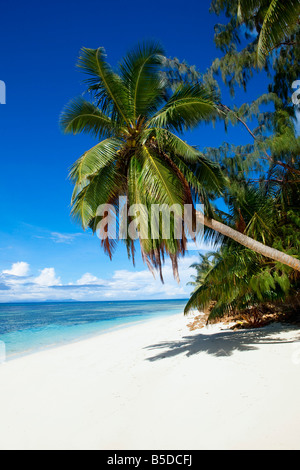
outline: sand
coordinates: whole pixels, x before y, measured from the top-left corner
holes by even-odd
[[[129,450],[264,449],[300,449],[300,331],[297,327],[275,324],[259,330],[243,331],[230,331],[227,326],[214,325],[191,333],[186,324],[190,321],[181,314],[144,322],[74,343],[13,360],[0,366],[0,449],[33,450],[86,450],[100,449],[111,450]]]

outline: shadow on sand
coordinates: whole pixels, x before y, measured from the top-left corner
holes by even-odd
[[[229,330],[222,331],[210,334],[200,333],[196,335],[186,336],[179,341],[167,342],[162,342],[144,348],[152,351],[164,350],[151,357],[146,359],[152,362],[157,360],[174,357],[174,356],[185,353],[188,357],[202,352],[218,357],[230,356],[236,351],[243,352],[258,349],[258,345],[267,344],[279,344],[294,343],[300,340],[300,333],[299,328],[292,325],[273,324],[260,329],[244,330],[233,331]],[[296,332],[293,339],[288,339],[280,338],[278,334],[292,332]]]

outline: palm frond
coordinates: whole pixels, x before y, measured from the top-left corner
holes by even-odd
[[[141,178],[143,181],[145,190],[148,192],[149,198],[151,197],[153,204],[168,204],[169,206],[176,205],[184,205],[184,191],[180,180],[172,168],[162,161],[160,157],[156,154],[154,150],[143,145],[142,152],[144,160],[143,167],[141,174]]]
[[[171,155],[175,154],[175,155],[179,156],[188,162],[196,162],[202,154],[196,147],[188,144],[179,137],[166,129],[156,128],[150,129],[151,138],[156,140],[158,147],[166,152]]]
[[[63,111],[60,118],[60,124],[65,133],[70,133],[77,134],[82,132],[91,134],[94,137],[99,139],[113,135],[116,131],[116,127],[109,117],[102,112],[99,108],[81,97],[78,97],[70,102]]]
[[[300,4],[299,0],[272,0],[265,16],[262,28],[260,33],[257,52],[258,62],[260,66],[264,65],[266,57],[274,48],[279,47],[281,42],[292,33],[295,26],[299,20],[300,10]]]
[[[93,230],[96,231],[96,223],[97,210],[100,205],[105,204],[110,204],[122,190],[123,175],[117,170],[115,165],[112,165],[105,167],[92,177],[88,184],[75,196],[72,207],[72,211],[71,213],[74,219],[80,223],[84,229],[85,229],[93,225]]]
[[[162,102],[164,95],[165,88],[160,75],[160,70],[162,66],[164,55],[164,50],[159,44],[153,43],[144,43],[135,48],[126,55],[120,66],[121,76],[126,87],[129,92],[132,122],[136,122],[138,118],[150,116]]]
[[[202,85],[181,85],[175,92],[163,108],[154,115],[149,121],[149,127],[158,127],[177,132],[181,132],[196,127],[201,122],[211,120],[218,115],[218,110],[214,101],[214,93],[207,91]]]
[[[101,142],[86,152],[72,165],[69,175],[71,180],[76,184],[80,184],[92,175],[96,174],[99,171],[106,166],[111,164],[117,157],[117,152],[120,148],[122,143],[118,138],[111,137]]]
[[[129,114],[128,94],[123,82],[119,76],[114,72],[106,60],[106,54],[104,48],[100,48],[96,49],[82,48],[78,63],[78,67],[91,77],[85,81],[89,86],[89,91],[92,91],[98,102],[98,106],[106,113],[110,115],[111,119],[119,123],[129,125],[130,123],[128,114]]]

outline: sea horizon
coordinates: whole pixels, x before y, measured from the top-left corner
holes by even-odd
[[[134,299],[130,300],[126,299],[122,300],[73,300],[62,300],[64,299],[56,300],[51,300],[39,301],[31,300],[25,301],[23,300],[11,302],[1,302],[0,300],[0,305],[4,305],[37,304],[48,304],[71,303],[108,303],[129,302],[127,303],[136,302],[158,302],[162,301],[163,302],[188,301],[188,297],[184,298],[168,299]]]
[[[6,359],[10,360],[25,355],[77,341],[153,318],[161,317],[183,312],[187,299],[169,299],[165,300],[155,299],[148,300],[114,300],[92,301],[26,302],[0,303],[0,342],[5,345]]]

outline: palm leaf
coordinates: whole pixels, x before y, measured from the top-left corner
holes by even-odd
[[[211,301],[211,295],[210,293],[207,285],[205,285],[197,288],[191,295],[185,307],[184,312],[185,315],[189,313],[191,310],[195,309],[199,310],[204,309],[208,306]]]
[[[258,62],[260,66],[264,65],[266,56],[275,48],[279,46],[282,41],[291,34],[295,26],[299,20],[300,10],[300,4],[299,0],[272,0],[265,17],[264,20],[258,43],[258,48],[257,52]]]
[[[118,138],[111,137],[101,142],[86,152],[72,165],[69,176],[70,176],[71,180],[77,184],[80,184],[90,176],[96,174],[100,170],[106,166],[111,164],[115,160],[117,156],[116,152],[120,149],[121,142]]]
[[[202,121],[207,121],[217,116],[218,112],[217,108],[214,102],[214,95],[206,90],[202,85],[181,85],[175,92],[163,108],[154,115],[149,121],[149,127],[156,127],[165,128],[172,131],[178,132],[182,132],[197,126]]]
[[[195,147],[188,144],[180,138],[171,132],[166,129],[155,128],[150,130],[151,134],[151,138],[155,138],[158,146],[160,149],[170,154],[174,154],[180,157],[189,162],[196,162],[201,155],[201,152]]]
[[[141,180],[143,180],[144,190],[146,190],[153,204],[167,204],[170,206],[179,204],[184,205],[184,191],[180,180],[172,168],[162,161],[160,157],[152,150],[143,145],[143,155],[144,159],[143,168],[141,174]]]
[[[144,43],[128,53],[123,60],[120,66],[121,76],[130,96],[130,103],[133,123],[140,117],[150,115],[162,101],[164,94],[164,87],[159,73],[163,62],[164,51],[160,45],[153,43]]]
[[[115,165],[109,165],[111,166],[105,167],[92,177],[88,184],[77,194],[74,200],[72,208],[72,215],[75,220],[81,223],[82,227],[85,229],[92,225],[95,232],[96,228],[95,219],[97,215],[97,210],[100,205],[105,204],[110,204],[122,190],[123,175],[117,170]]]
[[[89,90],[94,92],[95,96],[98,101],[98,104],[104,112],[108,112],[113,120],[120,123],[130,125],[128,114],[128,94],[124,85],[120,77],[114,73],[110,66],[106,61],[106,54],[104,48],[95,49],[82,48],[81,55],[78,62],[78,67],[91,77],[85,81],[89,84]]]
[[[70,133],[77,134],[83,132],[88,133],[97,138],[101,138],[110,136],[116,132],[114,124],[109,117],[104,114],[100,109],[81,97],[80,97],[73,100],[66,106],[61,115],[60,120],[60,124],[65,133]]]

